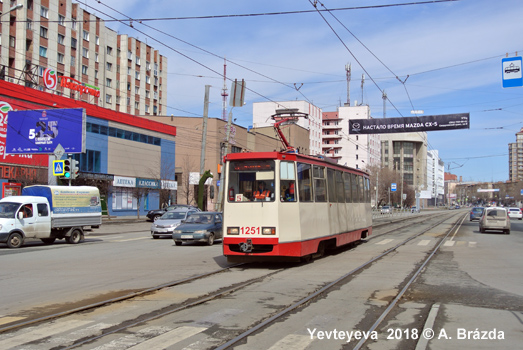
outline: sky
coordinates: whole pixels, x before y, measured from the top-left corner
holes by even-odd
[[[223,59],[227,60],[227,89],[231,90],[231,79],[245,79],[247,88],[244,107],[227,107],[227,113],[232,112],[236,124],[245,127],[252,125],[252,105],[256,102],[305,100],[327,112],[336,111],[337,107],[347,102],[346,64],[351,64],[350,104],[369,104],[373,118],[382,118],[384,113],[382,91],[386,92],[388,99],[385,108],[386,117],[410,117],[412,110],[424,111],[422,115],[470,113],[470,129],[428,132],[428,149],[438,151],[447,171],[462,177],[463,181],[508,181],[508,143],[517,141],[515,135],[523,126],[523,87],[502,88],[502,58],[523,55],[523,0],[433,0],[326,0],[313,6],[314,0],[252,0],[248,1],[220,0],[148,0],[80,0],[81,7],[107,21],[105,25],[121,34],[129,34],[159,50],[168,60],[167,75],[168,79],[166,115],[202,117],[205,85],[210,85],[209,118],[222,118]],[[361,85],[362,73],[366,76],[362,91]]]

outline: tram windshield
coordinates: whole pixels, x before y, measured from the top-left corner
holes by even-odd
[[[229,165],[228,191],[227,196],[229,202],[262,201],[274,201],[275,197],[274,191],[275,187],[275,162],[272,160],[249,160],[247,161],[231,161]]]

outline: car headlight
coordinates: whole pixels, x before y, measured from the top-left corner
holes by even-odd
[[[180,224],[181,223],[176,223],[169,226],[169,227],[174,229],[175,228],[179,226]]]
[[[195,231],[194,232],[194,233],[199,234],[204,234],[208,232],[207,230],[197,230]]]
[[[173,233],[177,234],[181,234],[183,232],[180,230],[174,230]]]

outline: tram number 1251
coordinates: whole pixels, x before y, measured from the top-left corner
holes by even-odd
[[[250,234],[254,235],[258,234],[258,236],[261,232],[261,228],[259,227],[242,227],[240,228],[241,234],[246,234],[246,235]]]

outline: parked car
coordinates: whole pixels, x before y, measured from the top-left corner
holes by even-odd
[[[199,211],[200,209],[196,207],[191,205],[175,204],[176,205],[171,205],[161,209],[151,210],[146,214],[147,219],[150,221],[154,221],[156,220],[166,212],[169,211],[182,208],[186,208],[188,211],[189,209],[194,210],[192,209]]]
[[[187,219],[173,231],[172,237],[176,245],[179,246],[184,242],[205,242],[209,245],[213,245],[215,240],[223,238],[222,224],[223,220],[221,212],[196,212],[187,217]]]
[[[484,211],[484,208],[482,207],[473,207],[471,210],[469,217],[470,222],[471,221],[475,221],[475,220],[479,221]]]
[[[381,209],[380,213],[383,214],[388,214],[392,212],[392,210],[390,206],[382,206]]]
[[[166,212],[151,224],[151,229],[150,227],[152,237],[155,239],[165,236],[172,237],[172,234],[175,228],[179,226],[183,220],[186,220],[188,216],[199,211],[191,209],[184,208],[180,208],[170,211]]]
[[[485,233],[487,229],[488,230],[494,230],[501,231],[506,234],[510,234],[510,219],[507,212],[505,208],[494,207],[490,207],[485,209],[483,214],[480,219],[479,224],[479,229],[481,233]]]
[[[518,220],[522,220],[523,218],[523,213],[521,209],[519,208],[513,207],[509,207],[508,210],[508,216],[511,218],[517,218]]]

